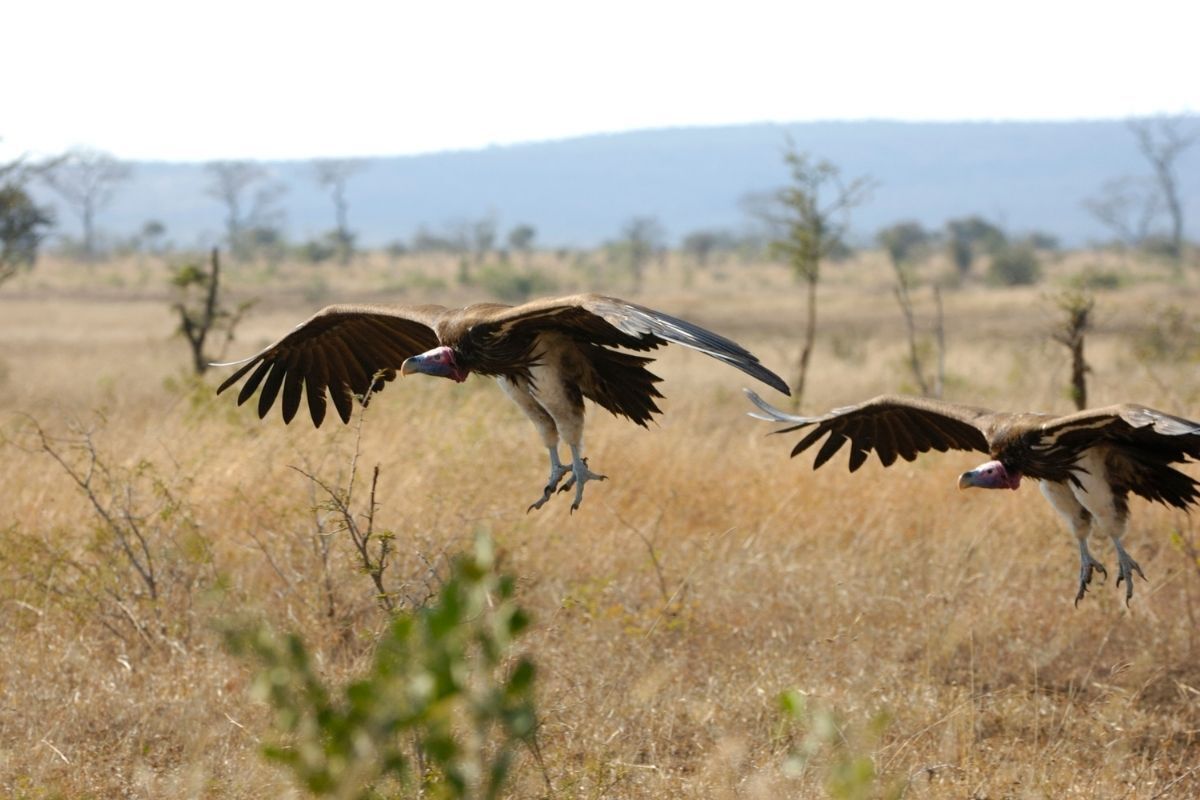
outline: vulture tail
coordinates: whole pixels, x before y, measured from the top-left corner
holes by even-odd
[[[1200,485],[1191,477],[1164,464],[1159,464],[1152,467],[1152,479],[1135,482],[1130,488],[1135,493],[1148,500],[1175,507],[1186,511],[1200,499]]]
[[[661,412],[654,399],[664,397],[654,385],[662,379],[649,371],[646,366],[652,359],[612,350],[596,345],[589,345],[584,348],[587,359],[594,371],[594,380],[584,381],[581,386],[584,396],[616,415],[623,416],[646,428],[653,415]]]
[[[1158,502],[1184,510],[1200,501],[1200,484],[1190,476],[1171,467],[1169,462],[1178,459],[1174,453],[1165,455],[1132,448],[1116,446],[1109,457],[1108,467],[1117,487],[1134,493],[1152,502]]]

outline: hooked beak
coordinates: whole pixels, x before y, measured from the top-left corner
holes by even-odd
[[[403,361],[400,370],[401,375],[406,375],[416,373],[426,372],[427,371],[424,367],[425,363],[422,356],[413,356]]]
[[[959,490],[976,487],[987,489],[1016,489],[1020,486],[1021,474],[1016,471],[1010,472],[1003,463],[997,460],[992,460],[974,469],[961,474],[958,481]]]
[[[466,373],[460,371],[455,361],[453,352],[450,347],[443,346],[408,358],[402,362],[400,370],[401,375],[421,373],[439,377],[445,377],[460,382],[466,379]]]

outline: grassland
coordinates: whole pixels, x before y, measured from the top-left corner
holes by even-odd
[[[380,465],[378,524],[396,533],[397,559],[385,577],[399,597],[418,604],[478,530],[492,534],[535,624],[521,645],[538,665],[541,762],[525,754],[509,787],[512,797],[821,797],[839,750],[833,744],[796,769],[806,730],[782,715],[777,698],[790,689],[835,716],[844,751],[870,756],[882,780],[913,798],[1182,798],[1200,795],[1200,568],[1193,549],[1200,537],[1191,517],[1136,501],[1128,546],[1147,573],[1128,609],[1109,581],[1072,607],[1077,560],[1073,542],[1031,485],[1017,493],[957,493],[954,476],[981,460],[969,454],[934,455],[884,471],[874,461],[850,477],[838,463],[816,473],[764,424],[745,417],[744,376],[697,354],[665,350],[658,365],[667,399],[662,420],[648,431],[592,410],[587,445],[592,465],[608,475],[573,516],[564,498],[526,515],[544,477],[544,454],[530,425],[490,382],[407,379],[375,398],[363,422],[359,469]],[[146,797],[247,798],[300,796],[287,775],[259,757],[270,714],[246,692],[252,669],[223,650],[216,622],[240,614],[302,633],[330,681],[348,680],[366,661],[385,621],[369,581],[299,468],[334,484],[345,480],[355,445],[354,427],[285,425],[212,395],[216,375],[196,386],[186,377],[187,346],[175,336],[164,263],[149,259],[88,267],[51,261],[0,289],[0,796],[21,798]],[[945,294],[947,398],[995,407],[1067,411],[1067,351],[1048,337],[1057,315],[1047,295],[1097,264],[1123,275],[1120,288],[1097,293],[1097,328],[1088,341],[1093,405],[1132,400],[1200,418],[1197,278],[1173,279],[1165,268],[1080,254],[1055,260],[1042,287],[998,290],[971,284]],[[813,411],[908,387],[904,332],[885,263],[871,254],[827,270],[818,345],[804,408]],[[487,293],[456,281],[456,264],[375,258],[347,269],[298,265],[230,268],[231,298],[258,298],[229,354],[248,354],[328,300],[465,303]],[[673,261],[650,271],[641,301],[728,333],[790,377],[800,323],[800,291],[781,266],[732,263],[694,272]],[[117,524],[136,523],[154,563],[154,589],[134,570],[94,504],[49,451],[57,452],[77,473]],[[547,259],[538,266],[557,289],[624,289],[619,276],[600,266]],[[918,322],[928,327],[933,309],[927,290],[916,291]],[[1110,545],[1097,542],[1095,554],[1112,565]]]

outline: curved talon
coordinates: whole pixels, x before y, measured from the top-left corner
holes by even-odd
[[[1116,582],[1118,588],[1124,580],[1126,586],[1125,599],[1127,607],[1131,600],[1133,593],[1132,577],[1135,572],[1145,581],[1146,577],[1139,564],[1128,555],[1123,548],[1118,548],[1118,576]]]
[[[535,509],[539,509],[552,497],[556,490],[561,491],[559,484],[564,475],[571,472],[571,468],[560,463],[555,449],[550,449],[550,473],[542,496],[527,508],[527,514]],[[573,474],[571,480],[574,481]]]
[[[1088,587],[1091,583],[1093,579],[1093,571],[1099,571],[1103,577],[1102,583],[1107,579],[1107,570],[1102,564],[1094,559],[1089,555],[1081,556],[1081,565],[1078,591],[1073,604],[1077,607],[1080,601],[1088,591]]]
[[[584,457],[574,461],[572,465],[572,473],[564,485],[558,491],[565,491],[574,486],[575,490],[575,498],[570,510],[571,514],[578,509],[582,503],[584,486],[589,480],[605,481],[607,476],[591,472],[587,467],[587,461]]]

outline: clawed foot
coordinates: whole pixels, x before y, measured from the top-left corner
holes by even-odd
[[[582,501],[584,484],[591,480],[606,480],[606,476],[591,472],[587,467],[587,458],[573,458],[571,466],[560,464],[555,449],[550,449],[550,473],[542,496],[528,507],[527,513],[535,509],[540,509],[556,492],[565,492],[575,487],[575,498],[571,508],[571,512],[578,509]],[[560,486],[560,480],[570,473],[566,482]]]
[[[561,491],[559,484],[564,475],[571,472],[571,468],[567,466],[552,462],[551,471],[542,496],[527,508],[527,513],[535,509],[540,509],[553,495],[557,489]]]
[[[1102,564],[1094,559],[1088,554],[1081,554],[1081,563],[1079,579],[1079,587],[1074,603],[1076,607],[1080,601],[1085,595],[1092,580],[1094,571],[1099,571],[1105,580],[1107,579],[1107,570]]]
[[[1136,572],[1143,580],[1147,580],[1139,564],[1132,559],[1124,549],[1118,546],[1118,575],[1116,584],[1119,588],[1123,580],[1126,585],[1125,598],[1127,607],[1131,600],[1133,592],[1133,585],[1132,581],[1133,573]]]
[[[579,508],[583,498],[583,491],[585,483],[590,480],[597,480],[602,481],[608,479],[605,475],[593,473],[587,468],[587,459],[584,458],[573,462],[572,473],[566,482],[557,491],[562,492],[569,491],[574,485],[575,491],[575,498],[570,509],[572,513]]]

